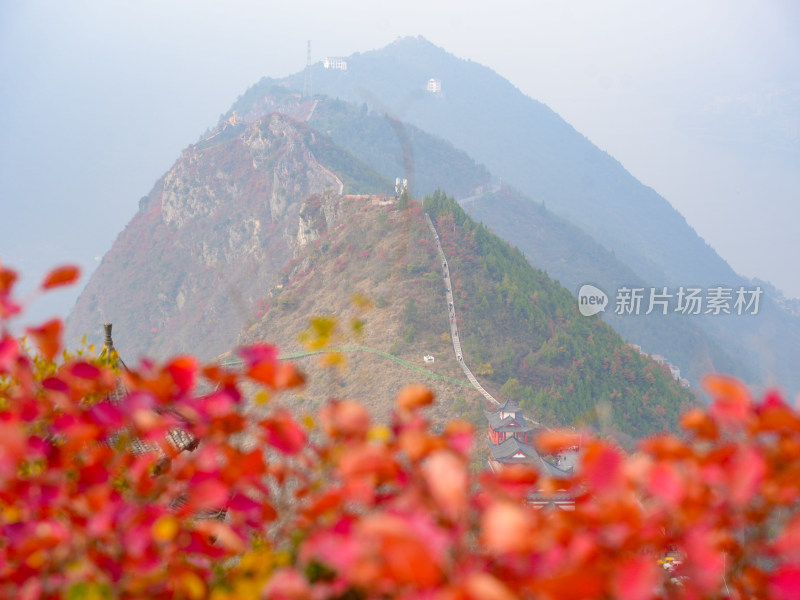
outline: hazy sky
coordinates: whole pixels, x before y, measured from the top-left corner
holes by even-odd
[[[419,34],[456,55],[490,66],[528,95],[547,104],[601,148],[613,155],[635,176],[667,198],[708,242],[741,274],[770,280],[790,296],[800,296],[800,237],[796,232],[800,213],[800,2],[675,1],[650,3],[640,1],[506,2],[499,3],[414,0],[404,2],[340,1],[75,0],[71,1],[1,0],[0,11],[0,258],[28,273],[38,273],[49,265],[72,260],[90,266],[105,253],[155,182],[246,88],[264,75],[281,76],[303,69],[309,38],[314,60],[382,47],[400,36]],[[55,300],[62,311],[73,296],[67,292]]]

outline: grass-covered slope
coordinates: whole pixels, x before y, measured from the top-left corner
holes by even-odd
[[[674,427],[680,410],[695,401],[691,393],[677,385],[662,367],[638,354],[598,318],[581,318],[571,293],[537,269],[532,268],[523,255],[470,219],[454,202],[437,193],[423,203],[434,219],[449,262],[465,359],[487,389],[504,397],[518,394],[534,417],[551,424],[567,424],[580,420],[596,421],[598,406],[609,406],[609,420],[603,423],[619,434],[637,437]],[[437,363],[425,367],[455,379],[463,378],[453,355],[441,268],[431,234],[417,202],[402,210],[395,205],[377,206],[367,199],[345,200],[338,208],[321,198],[317,209],[304,209],[304,214],[337,214],[335,222],[316,220],[319,237],[306,245],[286,268],[285,284],[266,296],[252,326],[246,331],[245,341],[272,340],[288,351],[302,348],[297,336],[309,327],[310,315],[335,315],[342,333],[335,344],[343,344],[356,334],[347,333],[353,317],[364,319],[363,334],[355,339],[358,344],[387,352],[421,366],[423,354],[434,354]],[[305,398],[320,399],[333,392],[387,402],[409,373],[397,379],[381,358],[347,355],[353,373],[341,378],[312,363],[310,380],[326,384],[303,392]],[[459,386],[442,392],[444,406],[456,415],[474,410],[475,393]],[[363,314],[352,302],[354,293],[371,298],[372,308]]]

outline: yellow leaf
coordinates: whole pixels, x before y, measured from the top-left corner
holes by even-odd
[[[179,524],[176,518],[169,515],[165,515],[156,520],[152,527],[152,530],[154,538],[159,541],[166,542],[173,540],[177,534],[179,529]]]
[[[346,367],[346,359],[342,353],[336,352],[331,352],[325,354],[322,359],[323,366],[326,366],[342,368]]]
[[[186,571],[179,576],[177,587],[180,596],[193,600],[200,600],[206,596],[206,587],[204,581],[196,574],[192,572]]]
[[[368,435],[368,439],[372,441],[388,442],[391,438],[391,431],[387,426],[383,425],[377,425],[369,429]]]
[[[336,323],[335,319],[328,317],[317,317],[311,320],[311,328],[318,338],[327,338],[331,336],[335,328]]]

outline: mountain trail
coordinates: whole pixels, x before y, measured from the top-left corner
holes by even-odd
[[[427,212],[425,215],[426,220],[435,240],[439,257],[442,262],[442,266],[446,291],[448,315],[450,319],[450,329],[453,346],[458,362],[471,384],[488,400],[501,407],[502,403],[497,400],[482,387],[465,363],[459,339],[455,314],[455,310],[451,283],[446,258],[443,251],[438,234]]]

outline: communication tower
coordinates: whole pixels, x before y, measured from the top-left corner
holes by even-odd
[[[303,95],[304,98],[308,98],[312,96],[312,79],[311,64],[312,66],[311,57],[311,42],[309,39],[307,42],[307,59],[304,76]]]

